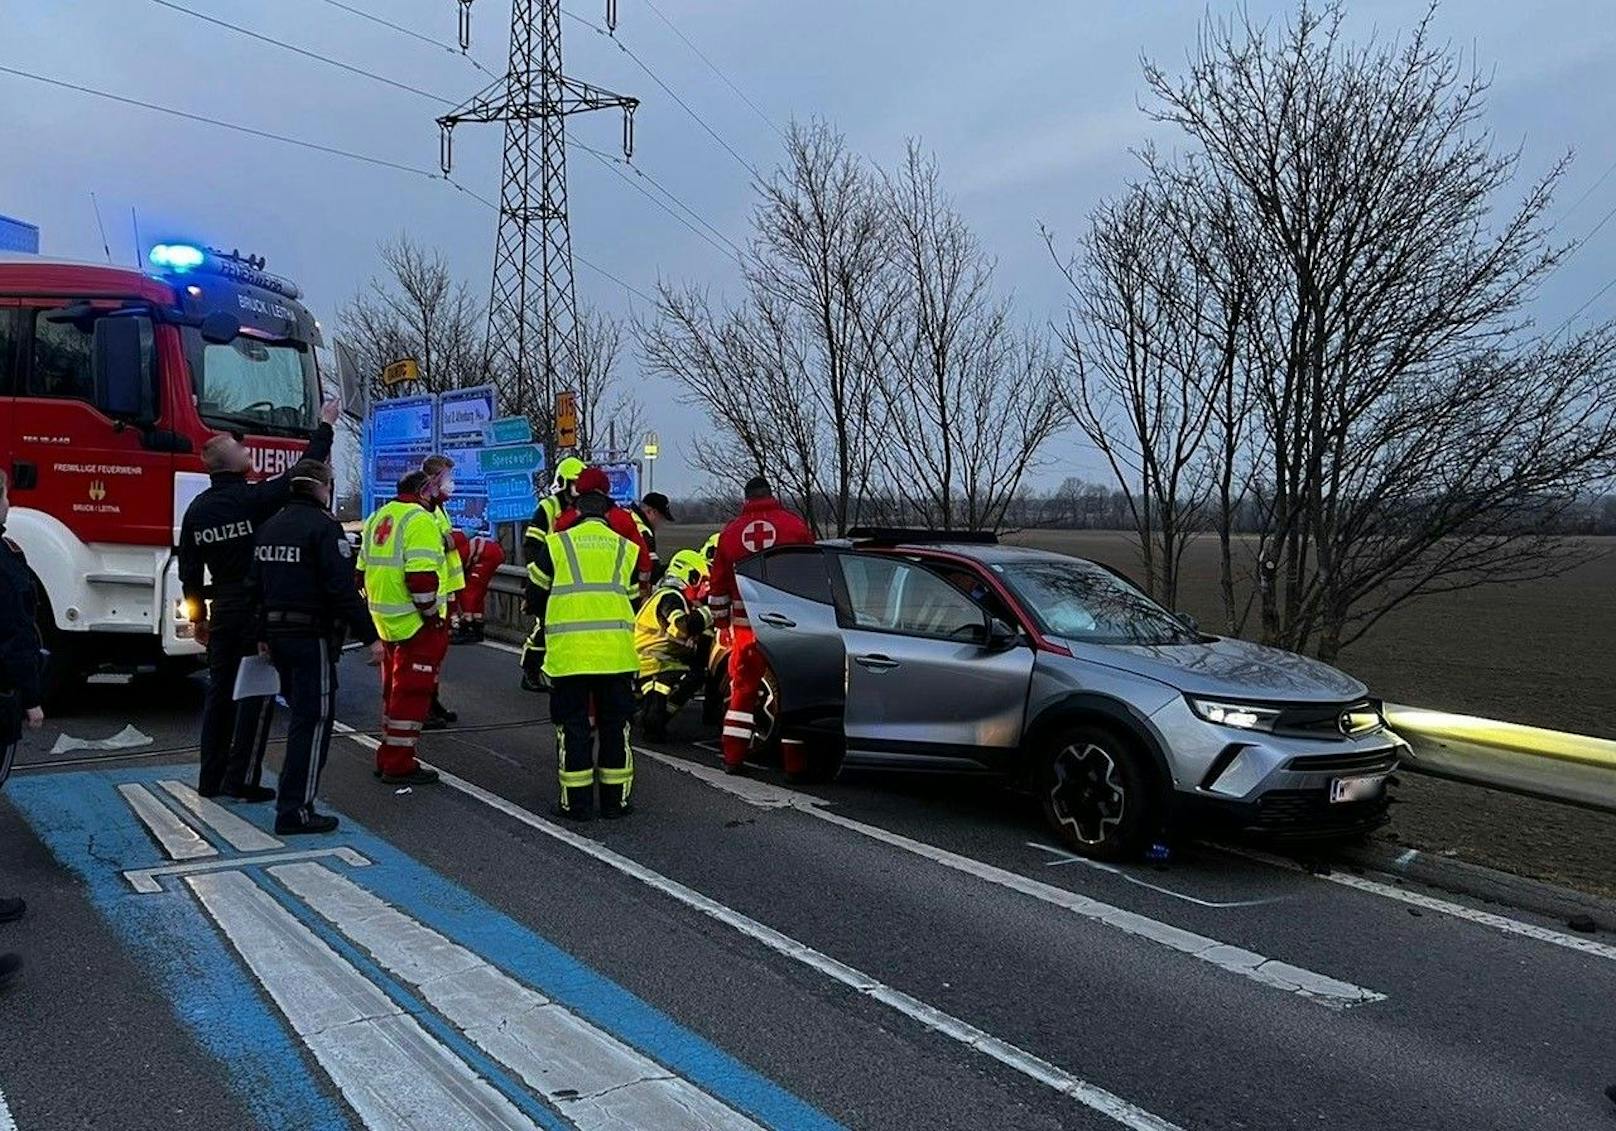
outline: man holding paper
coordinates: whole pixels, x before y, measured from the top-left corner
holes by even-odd
[[[290,470],[291,498],[286,508],[259,529],[250,582],[261,605],[260,652],[268,655],[277,670],[290,713],[285,758],[278,783],[276,835],[331,832],[339,825],[337,817],[315,811],[314,801],[332,737],[338,664],[344,636],[349,633],[369,646],[378,664],[383,651],[365,601],[354,585],[353,553],[339,523],[329,514],[333,474],[325,463],[305,458]]]

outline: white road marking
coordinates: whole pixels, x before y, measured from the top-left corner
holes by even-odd
[[[1313,873],[1294,862],[1257,851],[1229,846],[1213,845],[1226,854],[1313,876],[1319,879],[1488,927],[1504,933],[1535,940],[1604,959],[1616,961],[1616,946],[1562,932],[1361,876],[1333,871],[1327,874]]]
[[[521,647],[498,641],[485,640],[479,641],[482,646],[512,654],[521,655],[523,651]]]
[[[3,1091],[0,1089],[0,1131],[17,1131],[17,1126],[14,1121]]]
[[[217,850],[199,832],[164,805],[141,784],[128,783],[117,786],[119,792],[169,857],[174,860],[191,860],[218,855]]]
[[[339,721],[333,721],[333,731],[373,751],[378,750],[381,744],[379,739],[363,733],[348,725]]]
[[[1079,865],[1115,876],[1131,884],[1198,906],[1211,909],[1233,909],[1265,905],[1284,902],[1287,897],[1272,897],[1248,900],[1208,900],[1146,881],[1119,867],[1073,854],[1053,846],[1034,841],[1026,841],[1025,845],[1056,857],[1047,863],[1047,867]]]
[[[173,780],[163,780],[157,784],[239,851],[256,852],[284,848],[284,842],[266,833],[212,801],[202,797],[187,784]]]
[[[773,808],[788,807],[974,877],[1020,893],[1189,956],[1271,988],[1284,990],[1333,1008],[1343,1008],[1385,1000],[1386,995],[1135,913],[851,818],[827,809],[820,799],[754,779],[723,774],[719,769],[637,746],[638,753],[696,777],[756,805]]]
[[[582,1131],[613,1131],[636,1126],[664,1131],[761,1131],[759,1125],[606,1033],[322,865],[301,863],[270,868],[272,875],[392,973],[417,988],[428,1003],[484,1051],[514,1071]]]
[[[137,893],[156,894],[163,890],[159,881],[161,877],[173,875],[191,875],[225,869],[239,868],[245,864],[261,865],[271,863],[336,858],[354,867],[368,866],[370,861],[351,847],[340,847],[266,854],[246,860],[239,858],[224,858],[143,869],[124,871],[123,876]]]
[[[240,871],[191,876],[186,880],[369,1131],[427,1130],[445,1127],[531,1129],[535,1126],[514,1104],[428,1033],[397,1004]]]
[[[438,768],[443,784],[460,791],[535,830],[560,841],[706,915],[782,955],[803,964],[868,997],[1083,1104],[1134,1131],[1181,1131],[1177,1126],[1018,1047],[912,997],[591,840],[544,819],[490,791]],[[345,730],[349,737],[360,740],[366,737]]]

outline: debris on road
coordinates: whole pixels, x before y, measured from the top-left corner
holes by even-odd
[[[128,723],[123,729],[110,737],[102,739],[79,738],[65,733],[59,735],[50,752],[52,756],[80,750],[103,751],[122,750],[150,745],[154,739]]]

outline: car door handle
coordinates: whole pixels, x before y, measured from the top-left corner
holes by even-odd
[[[770,612],[759,615],[758,620],[762,623],[774,627],[787,629],[796,627],[796,622],[780,613]]]
[[[855,662],[866,669],[873,670],[890,670],[900,666],[898,661],[893,660],[889,657],[879,654],[871,654],[855,657]]]

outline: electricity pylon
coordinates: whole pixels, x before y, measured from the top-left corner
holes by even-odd
[[[566,186],[566,117],[607,108],[622,110],[624,157],[633,155],[633,113],[639,101],[566,76],[562,70],[561,0],[513,0],[508,72],[438,121],[440,128],[440,163],[446,176],[451,170],[453,127],[464,122],[504,122],[505,129],[502,189],[489,312],[487,346],[488,370],[499,391],[501,411],[527,415],[537,422],[553,467],[553,413],[556,394],[573,386],[578,378],[577,317]],[[607,0],[608,24],[615,25],[615,0]]]

